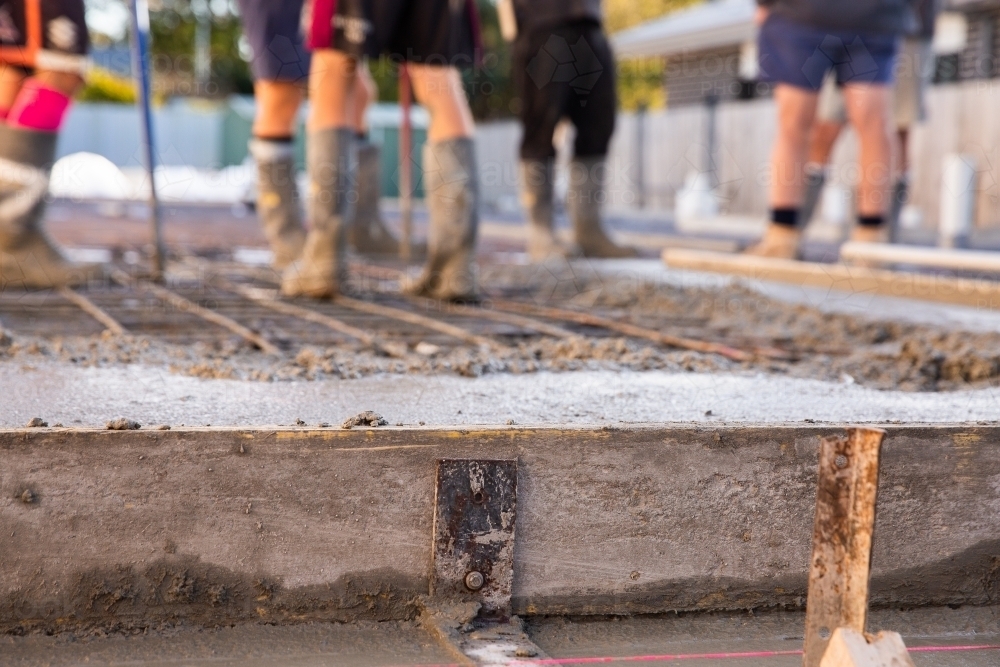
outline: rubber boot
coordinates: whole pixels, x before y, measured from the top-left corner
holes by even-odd
[[[299,197],[295,177],[294,150],[291,143],[254,139],[249,142],[250,153],[256,161],[258,173],[257,200],[257,209],[263,229],[274,255],[272,266],[279,271],[284,269],[300,256],[305,243],[306,233],[301,220]]]
[[[747,248],[743,254],[754,256],[787,259],[798,259],[800,255],[800,245],[802,233],[799,229],[786,225],[771,223],[767,228],[761,240]]]
[[[909,200],[909,176],[904,173],[896,182],[893,189],[888,214],[888,241],[894,243],[899,242],[900,232],[900,216],[903,208]]]
[[[346,277],[345,248],[345,222],[349,214],[348,168],[353,132],[347,129],[331,128],[309,133],[307,162],[309,179],[309,191],[307,210],[310,226],[301,257],[286,269],[282,278],[281,292],[287,296],[306,296],[314,298],[331,298],[339,293]]]
[[[37,131],[0,124],[0,289],[19,285],[32,288],[46,288],[77,285],[102,277],[103,270],[100,265],[74,263],[67,258],[57,244],[49,238],[42,226],[51,169],[54,159],[58,133]]]
[[[808,226],[813,217],[826,181],[826,171],[824,167],[821,166],[813,168],[807,167],[805,175],[803,202],[799,210],[799,219],[804,226]]]
[[[457,138],[445,141],[425,144],[423,156],[425,194],[430,220],[427,261],[421,274],[414,279],[402,281],[401,288],[405,293],[450,301],[474,301],[479,297],[474,267],[475,244],[478,231],[478,182],[473,139],[469,138]]]
[[[525,160],[521,162],[521,201],[528,219],[528,231],[527,252],[531,262],[542,262],[551,257],[568,257],[573,253],[556,238],[554,231],[554,164],[552,160],[543,161]]]
[[[585,257],[598,258],[629,258],[638,255],[634,249],[617,245],[606,235],[601,225],[601,205],[606,195],[602,178],[604,158],[577,158],[571,163],[569,189],[567,203],[574,230],[575,242]]]
[[[358,197],[353,216],[348,232],[348,242],[359,253],[371,255],[400,255],[400,242],[384,224],[380,211],[380,150],[378,146],[365,141],[359,141],[357,149],[356,189]]]

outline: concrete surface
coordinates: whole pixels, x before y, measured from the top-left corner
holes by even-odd
[[[132,637],[78,638],[64,635],[0,636],[0,665],[12,667],[65,667],[97,663],[111,667],[286,667],[362,667],[449,664],[455,659],[413,623],[404,622],[329,624],[314,623],[291,626],[241,625],[208,630],[193,628],[166,629]],[[619,667],[636,663],[635,658],[676,654],[792,650],[801,649],[804,618],[802,613],[770,612],[753,614],[703,614],[675,616],[579,619],[541,618],[529,623],[528,633],[554,659],[609,657],[633,658],[601,663]],[[887,628],[900,630],[909,646],[1000,645],[1000,624],[996,609],[963,607],[957,610],[948,609],[878,612],[871,614],[869,627],[874,630]],[[1000,650],[911,654],[917,667],[991,667],[1000,661]],[[704,659],[692,663],[706,667],[798,667],[802,659],[795,655],[754,659]],[[643,664],[678,665],[690,662],[644,659]]]
[[[99,369],[42,363],[33,365],[0,364],[0,387],[13,387],[0,405],[0,427],[17,428],[35,416],[68,426],[102,426],[108,420],[122,415],[145,424],[236,426],[292,425],[298,417],[312,426],[324,421],[335,424],[363,410],[376,410],[393,424],[464,425],[504,425],[511,419],[519,425],[718,422],[767,423],[798,422],[809,419],[824,422],[995,422],[1000,416],[1000,392],[997,388],[945,393],[880,391],[844,382],[834,383],[761,374],[743,375],[697,373],[586,371],[516,375],[501,374],[472,378],[453,376],[378,376],[349,380],[268,383],[192,378],[141,366]]]
[[[435,462],[441,458],[518,458],[519,470],[513,608],[523,614],[599,614],[802,606],[812,529],[818,437],[841,432],[833,426],[702,426],[627,429],[357,430],[324,429],[127,431],[36,429],[0,431],[0,629],[134,628],[181,620],[210,625],[230,620],[383,620],[411,618],[428,585]],[[1000,561],[1000,427],[891,427],[885,442],[873,560],[872,601],[876,606],[993,605],[1000,595],[996,563]]]

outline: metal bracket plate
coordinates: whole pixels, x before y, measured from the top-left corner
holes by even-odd
[[[483,616],[508,616],[510,612],[513,573],[513,553],[515,532],[517,460],[465,460],[443,459],[438,461],[436,479],[433,557],[432,596],[449,599],[480,602]]]

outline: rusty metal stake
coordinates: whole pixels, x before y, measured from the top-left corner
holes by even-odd
[[[823,438],[820,445],[817,501],[814,525],[812,557],[810,563],[803,667],[818,667],[834,630],[845,627],[864,633],[867,614],[870,562],[878,485],[880,448],[886,432],[881,428],[847,428],[847,435]]]

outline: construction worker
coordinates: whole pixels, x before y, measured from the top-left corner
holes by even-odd
[[[893,119],[897,135],[899,174],[892,191],[887,223],[891,236],[896,232],[900,210],[908,199],[910,175],[909,140],[911,127],[926,120],[926,92],[933,70],[933,58],[931,46],[936,18],[939,8],[937,0],[916,0],[917,25],[902,39],[896,65],[896,75],[893,99]],[[847,113],[842,92],[833,73],[828,73],[819,96],[816,121],[812,129],[805,170],[805,190],[799,218],[802,225],[807,225],[811,219],[826,181],[828,166],[835,143],[847,121]]]
[[[633,257],[635,250],[616,245],[605,233],[601,225],[601,205],[605,202],[606,156],[615,125],[616,109],[615,64],[610,46],[603,32],[600,0],[513,0],[513,20],[516,26],[504,30],[506,36],[513,38],[513,73],[520,101],[520,114],[523,130],[520,152],[521,199],[529,220],[528,255],[534,261],[541,261],[552,255],[564,256],[578,252],[587,257]],[[575,248],[564,247],[555,237],[553,228],[555,152],[553,137],[557,124],[565,117],[572,121],[576,131],[573,158],[570,167],[567,206],[572,224]]]
[[[478,184],[473,142],[474,124],[457,65],[472,63],[478,37],[473,3],[444,0],[369,0],[335,3],[328,0],[313,0],[305,10],[306,43],[312,51],[312,67],[309,80],[310,112],[308,123],[309,216],[311,225],[301,259],[284,271],[282,293],[291,296],[331,297],[340,291],[345,277],[344,234],[350,196],[349,151],[354,132],[351,123],[352,98],[356,87],[358,62],[363,57],[387,53],[395,62],[406,62],[417,100],[428,109],[431,119],[423,156],[424,184],[430,220],[427,261],[420,276],[402,282],[406,293],[450,300],[476,299],[476,280],[473,274],[474,249],[478,225]]]
[[[50,173],[54,161],[58,134],[70,107],[72,97],[84,82],[89,44],[83,0],[0,0],[0,289],[18,285],[26,287],[50,287],[79,284],[100,275],[100,266],[73,263],[47,235],[42,226]]]
[[[273,267],[281,271],[299,257],[305,244],[306,232],[302,223],[295,177],[294,142],[298,113],[304,94],[309,72],[309,54],[303,46],[301,22],[303,0],[239,0],[244,31],[253,53],[251,64],[257,109],[249,148],[258,168],[257,209],[265,234],[274,253]],[[351,123],[357,136],[358,190],[360,197],[353,220],[349,224],[348,237],[355,249],[364,253],[398,253],[398,244],[381,220],[378,204],[379,149],[367,141],[366,109],[374,94],[374,83],[366,68],[359,68],[354,95],[355,106]]]
[[[778,112],[778,130],[772,154],[770,190],[771,220],[763,238],[747,250],[747,254],[788,258],[798,257],[801,234],[798,223],[803,194],[804,169],[808,144],[816,113],[818,94],[828,72],[832,71],[843,92],[848,119],[859,137],[861,181],[858,188],[858,222],[851,235],[855,241],[878,241],[884,237],[889,185],[892,174],[891,136],[888,127],[894,64],[899,36],[912,29],[915,19],[910,0],[859,0],[849,3],[831,3],[824,0],[759,0],[758,19],[761,24],[758,47],[762,80],[773,83]]]

